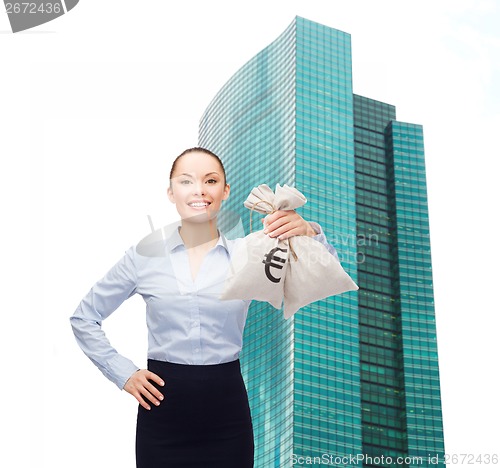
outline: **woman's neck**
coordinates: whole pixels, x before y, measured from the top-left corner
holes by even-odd
[[[191,223],[183,220],[179,233],[187,249],[195,248],[205,244],[211,247],[217,243],[219,236],[217,228],[217,220],[216,219],[203,223]]]

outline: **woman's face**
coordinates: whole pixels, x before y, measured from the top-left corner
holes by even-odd
[[[171,184],[168,190],[168,196],[171,202],[175,204],[178,212],[183,220],[187,220],[191,222],[205,222],[216,217],[221,205],[222,201],[228,198],[230,190],[229,184],[224,184],[224,174],[217,159],[203,152],[194,151],[184,155],[177,161]]]

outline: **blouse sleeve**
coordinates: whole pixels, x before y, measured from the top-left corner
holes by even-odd
[[[312,239],[314,239],[318,241],[323,244],[334,257],[338,260],[339,260],[339,258],[336,250],[328,241],[324,233],[322,228],[318,223],[309,221],[309,223],[312,227],[318,234],[314,236],[312,236]]]
[[[133,362],[121,355],[113,348],[101,327],[102,321],[118,308],[124,301],[136,293],[137,282],[136,271],[133,258],[134,252],[134,246],[126,251],[124,256],[107,272],[105,276],[96,283],[84,297],[71,317],[70,320],[77,342],[82,350],[106,377],[122,389],[130,376],[139,369]]]

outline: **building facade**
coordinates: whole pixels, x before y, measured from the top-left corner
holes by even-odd
[[[333,466],[345,466],[349,456],[360,466],[395,466],[398,457],[398,466],[423,466],[429,457],[444,453],[435,326],[422,126],[395,121],[395,107],[353,94],[350,34],[299,17],[272,43],[249,61],[226,83],[207,108],[200,122],[199,144],[222,156],[232,192],[224,207],[241,217],[246,234],[261,225],[249,226],[249,212],[242,204],[253,187],[266,182],[272,189],[277,183],[295,186],[309,199],[298,211],[305,219],[319,222],[330,242],[337,248],[342,265],[359,286],[360,290],[326,298],[301,309],[293,318],[284,321],[282,313],[266,303],[254,301],[249,309],[241,361],[250,399],[256,444],[256,467],[286,467],[315,459]]]

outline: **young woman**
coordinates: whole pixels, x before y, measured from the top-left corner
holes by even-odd
[[[215,154],[204,148],[190,148],[177,157],[171,169],[168,197],[175,205],[181,218],[181,226],[161,243],[162,255],[142,256],[136,247],[129,248],[121,259],[85,296],[70,319],[78,343],[84,352],[109,379],[139,401],[136,438],[137,468],[180,468],[184,467],[217,468],[253,468],[254,444],[252,424],[247,394],[240,370],[239,356],[249,301],[237,300],[219,301],[235,241],[226,239],[217,228],[217,216],[223,202],[231,194],[222,162]],[[114,349],[102,332],[101,323],[128,298],[137,293],[141,294],[146,303],[148,334],[148,369],[141,369]],[[263,219],[266,234],[284,239],[296,235],[311,236],[324,244],[334,256],[336,251],[327,241],[319,225],[306,221],[292,209],[291,211],[277,211]]]

